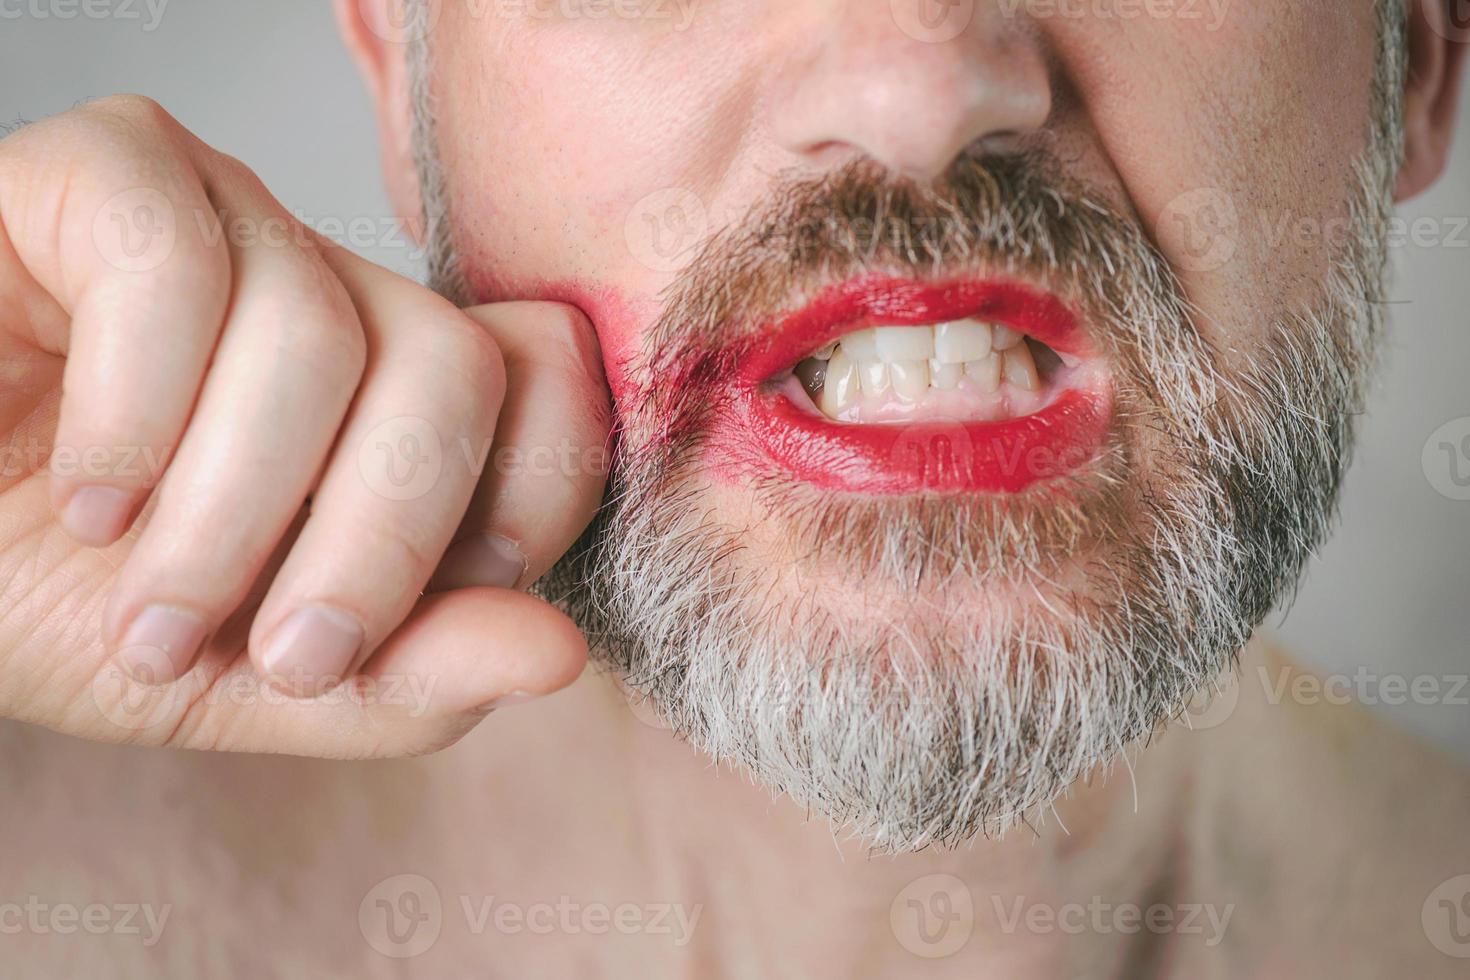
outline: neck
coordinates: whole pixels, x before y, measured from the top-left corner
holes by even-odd
[[[730,936],[762,937],[758,948],[743,947],[739,954],[766,976],[800,965],[793,975],[905,975],[921,959],[939,959],[965,978],[1076,975],[1080,961],[1116,963],[1119,976],[1144,975],[1164,936],[1127,919],[1131,912],[1169,901],[1177,874],[1178,838],[1189,793],[1188,732],[1161,736],[1144,753],[1078,785],[1044,815],[997,840],[977,840],[957,850],[883,855],[725,766],[716,766],[637,709],[604,677],[588,675],[579,684],[581,731],[588,731],[587,707],[595,711],[598,736],[599,791],[609,794],[604,812],[627,813],[641,878],[680,896],[686,917],[698,906],[703,928],[695,928],[690,945],[727,960]]]

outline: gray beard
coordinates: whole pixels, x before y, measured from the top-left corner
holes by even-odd
[[[647,383],[619,405],[618,451],[605,507],[579,543],[537,587],[567,610],[590,637],[596,659],[690,742],[886,849],[907,850],[1004,832],[1168,722],[1230,669],[1255,628],[1295,587],[1306,559],[1328,533],[1377,344],[1386,265],[1385,236],[1399,141],[1402,17],[1387,3],[1374,130],[1348,197],[1353,229],[1310,308],[1285,312],[1247,364],[1230,364],[1202,338],[1172,270],[1135,224],[1062,175],[1041,149],[1015,158],[964,157],[939,191],[919,190],[858,166],[818,182],[775,186],[771,204],[713,240],[678,281],[631,374]],[[706,420],[718,393],[675,373],[726,346],[733,323],[753,323],[820,284],[871,268],[921,276],[996,269],[1046,282],[1082,304],[1115,373],[1118,430],[1107,452],[1057,497],[868,499],[826,496],[772,476],[752,481],[749,514],[737,519],[713,506],[701,463]],[[432,161],[432,129],[420,138],[434,285],[463,302],[441,177]],[[761,541],[784,543],[784,554],[765,558]],[[878,226],[881,240],[854,232]]]

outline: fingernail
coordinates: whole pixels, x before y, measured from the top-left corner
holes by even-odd
[[[442,560],[429,585],[428,592],[443,592],[466,587],[514,588],[524,575],[528,567],[528,561],[513,541],[497,534],[483,533],[463,540],[451,547]]]
[[[73,538],[88,546],[99,547],[111,544],[125,533],[130,523],[135,495],[133,491],[103,486],[89,486],[76,489],[66,503],[61,514],[62,525]]]
[[[340,681],[354,660],[364,641],[364,630],[355,617],[325,606],[311,606],[296,611],[276,628],[262,655],[262,665],[269,676],[286,682],[287,692],[309,697],[322,693],[321,683]]]
[[[165,605],[151,605],[137,615],[125,633],[117,655],[118,663],[136,681],[143,684],[160,685],[170,683],[186,672],[207,636],[208,626],[201,617],[184,609]]]

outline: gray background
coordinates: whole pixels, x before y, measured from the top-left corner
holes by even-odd
[[[1449,457],[1432,444],[1430,468],[1422,461],[1430,435],[1450,420],[1466,420],[1459,436],[1470,432],[1470,228],[1457,228],[1470,214],[1470,98],[1464,100],[1456,151],[1447,175],[1433,191],[1401,209],[1404,220],[1427,219],[1426,238],[1395,248],[1396,276],[1393,339],[1343,501],[1343,526],[1314,565],[1290,613],[1273,623],[1296,656],[1346,679],[1399,721],[1470,759],[1470,692],[1394,706],[1393,678],[1431,680],[1447,694],[1470,669],[1467,615],[1470,581],[1470,501],[1451,499],[1435,487],[1454,489]],[[35,120],[97,95],[136,91],[156,99],[207,142],[253,167],[287,207],[314,221],[356,222],[350,244],[373,260],[405,272],[417,271],[417,256],[396,233],[381,189],[371,113],[354,71],[338,43],[326,0],[172,0],[155,22],[143,0],[93,0],[112,16],[61,19],[69,0],[9,0],[0,9],[0,121]],[[1459,458],[1463,473],[1470,474],[1470,458]],[[35,3],[48,17],[25,13]]]

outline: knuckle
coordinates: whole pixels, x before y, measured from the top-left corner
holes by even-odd
[[[323,378],[354,385],[364,372],[368,355],[367,338],[358,314],[345,288],[322,263],[307,255],[287,263],[287,269],[262,286],[270,291],[262,300],[271,307],[270,314],[261,319],[274,325],[274,334],[270,340],[277,352],[323,373]]]
[[[423,349],[431,360],[433,369],[448,369],[464,377],[466,391],[479,407],[497,408],[504,392],[506,368],[501,350],[492,337],[466,316],[451,307],[446,307],[444,312],[422,325]]]
[[[114,174],[135,184],[151,183],[174,169],[167,163],[178,154],[172,137],[180,127],[161,107],[141,96],[112,96],[87,103],[20,129],[4,140],[7,180],[39,184],[62,175],[70,182],[89,184],[99,175]]]
[[[156,100],[144,95],[132,93],[122,93],[98,98],[78,107],[78,112],[130,119],[146,125],[177,126],[177,122]]]
[[[275,200],[266,186],[255,170],[236,156],[211,148],[207,148],[204,167],[210,183],[224,192],[220,196],[226,198],[240,197]]]
[[[441,550],[429,545],[421,527],[409,520],[395,520],[391,518],[381,522],[373,532],[374,540],[373,555],[392,556],[386,567],[421,570],[432,570],[442,557]]]
[[[105,96],[86,104],[81,109],[129,120],[147,128],[178,129],[180,124],[165,108],[151,98],[133,93],[123,93],[116,96]]]
[[[160,146],[172,146],[174,138],[183,131],[181,124],[155,101],[145,96],[127,94],[110,96],[87,103],[57,119],[58,125],[72,137],[100,150],[112,153],[120,152],[147,159],[157,156]]]

